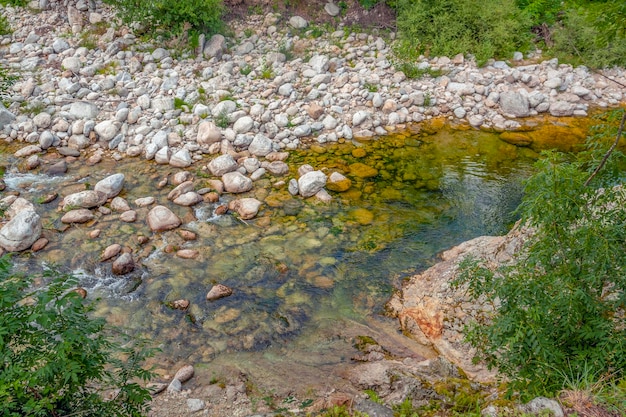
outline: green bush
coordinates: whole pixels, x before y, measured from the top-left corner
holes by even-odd
[[[562,59],[598,68],[616,66],[626,67],[626,1],[598,0],[596,1],[572,2],[567,10],[563,19],[555,26],[552,36],[554,42],[553,53]]]
[[[142,362],[154,352],[141,345],[126,344],[122,345],[114,341],[103,319],[94,319],[89,316],[91,308],[74,289],[77,283],[76,278],[51,271],[44,272],[43,281],[47,284],[40,290],[31,290],[32,278],[12,274],[9,258],[3,256],[0,260],[0,402],[3,406],[1,416],[25,416],[143,416],[148,410],[148,402],[151,398],[148,390],[138,385],[137,380],[148,380],[152,374],[141,367]],[[112,398],[104,399],[102,392],[108,392]]]
[[[23,7],[27,5],[27,0],[0,0],[0,5],[6,6],[9,5],[15,7]]]
[[[482,317],[468,329],[468,341],[478,349],[480,358],[511,379],[511,388],[532,395],[558,392],[565,382],[591,372],[599,380],[619,380],[626,366],[626,327],[623,322],[626,305],[626,257],[624,253],[626,238],[626,191],[621,185],[625,158],[620,152],[613,152],[602,170],[586,185],[591,173],[599,164],[611,142],[616,138],[617,125],[624,111],[611,112],[599,134],[591,137],[587,151],[574,156],[549,151],[537,165],[537,172],[528,180],[520,210],[522,223],[532,226],[535,231],[511,266],[502,267],[493,272],[476,264],[466,265],[459,282],[468,283],[470,296],[499,306],[493,314]]]
[[[12,74],[6,69],[0,65],[0,100],[6,107],[11,103],[5,103],[8,99],[9,94],[8,93],[9,88],[17,81],[18,77]]]
[[[398,0],[398,15],[397,24],[400,40],[399,50],[402,56],[411,56],[411,49],[414,54],[428,54],[436,56],[453,56],[459,53],[475,55],[479,64],[493,57],[510,57],[514,51],[527,49],[530,41],[530,21],[527,14],[522,12],[516,5],[514,0]]]
[[[562,0],[515,0],[518,7],[529,15],[534,26],[545,24],[551,25],[555,22],[559,14],[562,10],[563,4]]]
[[[147,2],[140,0],[103,0],[115,7],[121,20],[126,24],[137,23],[141,24],[146,33],[157,30],[159,34],[167,36],[177,36],[189,31],[192,35],[200,33],[212,35],[225,29],[222,17],[224,10],[222,0],[158,0]]]

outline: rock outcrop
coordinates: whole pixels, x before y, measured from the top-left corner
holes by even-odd
[[[463,342],[463,328],[478,311],[488,306],[477,305],[471,302],[464,286],[456,288],[451,285],[459,273],[459,265],[464,258],[471,257],[494,267],[511,261],[513,256],[520,251],[529,233],[528,229],[516,226],[510,233],[504,236],[482,236],[463,243],[441,254],[441,261],[425,271],[410,278],[399,292],[392,297],[387,306],[392,315],[397,317],[403,332],[422,344],[432,347],[443,357],[461,368],[470,378],[480,382],[492,381],[495,377],[495,370],[489,370],[482,364],[471,363],[475,353],[469,345]]]

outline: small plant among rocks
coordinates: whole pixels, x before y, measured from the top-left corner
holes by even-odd
[[[12,273],[10,258],[0,258],[0,400],[3,416],[127,416],[138,417],[146,414],[151,397],[149,391],[139,385],[138,381],[147,381],[153,374],[142,367],[143,361],[155,352],[141,343],[126,341],[123,345],[116,341],[121,335],[114,335],[103,318],[91,318],[92,306],[84,300],[76,289],[78,283],[76,277],[49,270],[37,279]],[[35,281],[43,282],[44,286],[38,290],[31,287]]]

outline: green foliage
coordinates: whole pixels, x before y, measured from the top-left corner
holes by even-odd
[[[229,127],[230,123],[227,112],[223,111],[218,114],[214,121],[216,125],[217,126],[223,129]]]
[[[0,5],[7,6],[19,7],[23,7],[27,5],[28,4],[27,0],[0,0]]]
[[[13,33],[9,22],[6,16],[2,15],[1,17],[0,15],[0,36],[9,34]]]
[[[530,19],[516,5],[514,0],[398,0],[398,13],[397,25],[404,56],[415,54],[428,54],[438,56],[452,56],[462,52],[474,54],[478,63],[484,63],[488,59],[494,57],[510,57],[513,51],[527,49],[530,39]]]
[[[210,36],[223,30],[224,26],[222,18],[225,9],[221,0],[187,0],[183,1],[173,0],[158,0],[147,2],[140,0],[105,0],[105,2],[115,7],[121,20],[125,23],[138,23],[142,25],[146,33],[156,30],[161,34],[167,36],[175,36],[183,34],[188,31],[192,34],[203,33]]]
[[[625,110],[618,110],[605,115],[601,125],[589,139],[587,150],[574,156],[549,151],[537,165],[537,173],[528,180],[523,201],[519,209],[522,222],[535,230],[513,264],[493,272],[476,264],[466,265],[459,282],[467,282],[470,296],[498,306],[494,313],[486,314],[468,329],[468,341],[479,350],[481,359],[510,378],[511,388],[532,395],[557,392],[565,384],[564,372],[574,375],[587,372],[612,380],[621,377],[620,373],[626,368],[626,329],[623,316],[626,303],[626,260],[624,253],[626,211],[624,207],[626,192],[622,187],[624,155],[614,151],[605,166],[586,187],[586,182],[616,137],[617,122]]]
[[[562,0],[515,0],[518,7],[529,15],[534,26],[544,24],[552,25],[555,22],[559,13],[562,9]]]
[[[252,67],[248,64],[245,64],[239,68],[241,74],[245,76],[249,75],[252,71]]]
[[[32,278],[12,274],[9,258],[3,257],[0,262],[0,402],[3,406],[2,416],[65,416],[69,415],[94,416],[129,416],[138,417],[148,412],[149,392],[135,381],[149,379],[152,374],[141,367],[142,362],[153,352],[142,345],[134,346],[130,343],[120,344],[113,340],[103,319],[90,319],[89,314],[92,309],[73,288],[78,284],[76,278],[53,271],[44,272],[43,280],[47,285],[39,290],[31,290]],[[102,392],[110,392],[112,397],[108,399],[103,398]]]
[[[17,81],[18,77],[12,74],[6,69],[0,65],[0,100],[3,104],[7,105],[10,103],[5,103],[8,99],[9,96],[8,91],[11,86]]]
[[[563,19],[555,28],[552,35],[554,45],[552,52],[562,59],[599,68],[615,66],[626,66],[626,2],[606,0],[599,0],[591,2],[583,2],[575,4],[568,8]]]

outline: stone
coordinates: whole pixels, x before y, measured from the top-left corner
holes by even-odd
[[[176,228],[182,224],[180,218],[174,214],[171,210],[166,207],[159,205],[157,205],[150,210],[148,214],[147,219],[148,225],[153,232],[160,232],[170,230]]]
[[[374,177],[378,175],[378,170],[363,163],[358,162],[352,164],[348,167],[351,174],[357,177],[362,178],[369,178]]]
[[[550,104],[549,111],[552,116],[562,117],[563,116],[571,116],[576,108],[577,107],[573,104],[566,101],[560,100]]]
[[[193,179],[193,175],[191,172],[185,171],[180,171],[175,174],[172,178],[171,182],[172,184],[177,186],[185,182],[190,181]]]
[[[45,248],[49,242],[49,240],[43,237],[38,239],[32,244],[31,249],[33,252],[37,252]]]
[[[193,181],[184,181],[177,186],[168,194],[167,199],[171,201],[174,200],[179,197],[183,194],[193,191],[194,187]]]
[[[15,120],[15,116],[11,112],[6,109],[2,103],[0,103],[0,130],[4,129],[4,128]]]
[[[353,115],[352,120],[352,124],[353,126],[357,126],[364,122],[369,116],[369,114],[367,111],[361,110],[362,111],[358,111]]]
[[[309,60],[308,64],[317,74],[322,73],[328,70],[329,66],[329,60],[328,56],[324,55],[313,55]]]
[[[225,154],[211,160],[207,166],[213,176],[221,176],[229,172],[235,171],[238,167],[237,163],[231,155]]]
[[[104,262],[116,256],[120,253],[122,249],[121,245],[116,243],[109,246],[104,250],[102,255],[101,256],[99,261]]]
[[[67,164],[64,160],[58,162],[51,165],[45,170],[47,174],[52,176],[57,175],[62,175],[66,173],[67,171]]]
[[[530,232],[527,228],[516,227],[505,236],[482,236],[463,243],[441,254],[441,261],[425,271],[410,278],[403,286],[401,292],[393,296],[386,306],[391,315],[398,318],[402,332],[421,344],[433,347],[443,358],[459,367],[470,379],[480,382],[495,381],[496,371],[488,369],[484,363],[473,363],[472,359],[476,352],[468,345],[459,342],[463,340],[462,329],[475,319],[471,313],[484,308],[479,305],[463,309],[464,315],[458,315],[458,306],[471,302],[466,294],[467,287],[452,288],[451,283],[458,277],[459,265],[463,259],[470,257],[489,265],[502,265],[510,262],[514,255],[520,251]]]
[[[137,217],[137,212],[133,210],[130,210],[123,212],[119,217],[120,220],[124,222],[131,223],[136,221]]]
[[[164,146],[155,153],[154,158],[156,163],[161,164],[169,164],[169,161],[171,156],[171,152],[168,146]]]
[[[258,213],[259,209],[262,205],[261,201],[254,198],[244,198],[231,201],[228,206],[230,210],[233,210],[237,212],[241,219],[248,220],[254,218]]]
[[[14,156],[19,158],[26,157],[30,156],[37,153],[39,153],[43,150],[37,145],[27,145],[14,153]]]
[[[110,204],[112,210],[118,212],[124,212],[130,210],[130,207],[127,201],[123,198],[119,197],[114,197],[116,198],[113,198]]]
[[[187,407],[189,411],[189,412],[194,413],[203,410],[205,407],[205,403],[203,400],[199,399],[193,399],[189,398],[188,400],[187,398]]]
[[[172,166],[182,168],[187,167],[191,165],[193,161],[190,154],[189,149],[183,148],[175,153],[169,160],[169,164]]]
[[[274,161],[268,164],[264,164],[263,167],[272,174],[278,176],[286,175],[289,171],[289,167],[285,162],[279,161]]]
[[[203,201],[203,197],[196,192],[192,191],[183,194],[173,200],[173,203],[179,205],[188,207],[194,205]]]
[[[123,253],[112,263],[112,273],[115,275],[125,275],[131,272],[135,269],[135,263],[130,253]]]
[[[42,224],[40,216],[33,210],[25,209],[20,211],[7,222],[0,230],[0,247],[9,252],[18,252],[29,248],[36,241],[40,238],[42,231]]]
[[[559,403],[555,400],[543,397],[537,397],[530,401],[530,402],[519,407],[520,411],[534,415],[544,415],[547,410],[551,416],[556,417],[564,417],[564,413]]]
[[[95,125],[94,130],[98,136],[100,140],[108,142],[112,140],[118,133],[120,129],[121,123],[109,120],[105,120]]]
[[[352,181],[339,172],[333,172],[329,177],[326,186],[330,191],[340,192],[344,192],[348,190],[352,185]]]
[[[52,119],[50,114],[45,112],[42,112],[34,116],[32,120],[36,127],[42,129],[48,128],[50,126]]]
[[[314,102],[312,103],[311,103],[307,109],[307,113],[313,120],[317,120],[319,118],[324,114],[324,109],[318,104]]]
[[[178,393],[182,391],[182,386],[181,382],[177,379],[173,379],[170,383],[167,388],[167,392],[174,393]]]
[[[77,119],[84,119],[95,120],[99,114],[99,110],[97,105],[93,103],[81,101],[71,103],[69,111],[70,115]]]
[[[139,207],[146,207],[155,203],[155,198],[150,196],[151,197],[145,197],[139,198],[134,201],[134,204],[138,206]]]
[[[233,290],[230,288],[222,284],[215,284],[207,294],[205,298],[209,301],[212,301],[226,297],[227,297],[233,294]]]
[[[124,185],[125,181],[125,177],[123,173],[118,173],[109,176],[97,182],[94,187],[94,191],[103,193],[107,199],[115,197],[120,193]]]
[[[63,200],[62,206],[63,210],[68,210],[74,208],[87,208],[87,209],[100,206],[106,202],[107,198],[106,194],[99,191],[93,190],[87,190],[71,194],[65,197]]]
[[[249,132],[253,129],[254,125],[254,122],[252,118],[248,116],[246,116],[239,118],[233,125],[233,129],[236,133],[241,134]]]
[[[47,149],[53,145],[56,138],[55,137],[53,133],[48,130],[44,130],[39,136],[39,146],[43,149]]]
[[[333,17],[338,16],[340,12],[340,8],[338,6],[331,2],[325,4],[324,9],[326,12],[328,14]]]
[[[253,183],[251,179],[245,176],[237,171],[227,173],[222,176],[222,182],[223,182],[225,191],[231,193],[241,193],[249,191],[253,188]]]
[[[176,252],[176,256],[183,259],[193,259],[199,256],[199,252],[198,250],[188,249],[181,249]]]
[[[205,58],[212,58],[221,59],[224,52],[227,48],[226,40],[224,36],[220,34],[216,34],[211,37],[204,47],[203,52]]]
[[[222,134],[220,130],[213,122],[208,121],[204,121],[199,124],[198,128],[198,132],[196,138],[197,143],[202,146],[206,145],[210,145],[213,143],[220,142],[222,138]]]
[[[515,91],[507,91],[500,94],[499,104],[501,109],[503,113],[509,114],[516,117],[524,117],[529,116],[530,112],[529,100],[527,96]]]
[[[307,27],[308,23],[303,17],[299,16],[293,16],[289,19],[289,23],[293,28],[298,29],[303,29]]]
[[[325,174],[321,171],[312,171],[304,174],[298,180],[298,189],[301,196],[306,198],[314,195],[322,189],[326,185],[327,179]]]
[[[273,149],[273,143],[269,138],[262,134],[257,134],[249,145],[248,150],[252,155],[257,156],[265,156],[270,153]]]
[[[89,210],[85,208],[75,209],[69,211],[61,218],[61,222],[65,224],[81,223],[85,223],[94,219],[95,215]]]
[[[25,166],[27,170],[32,170],[37,168],[40,164],[40,160],[38,155],[30,155],[32,156],[28,157],[25,163]]]

